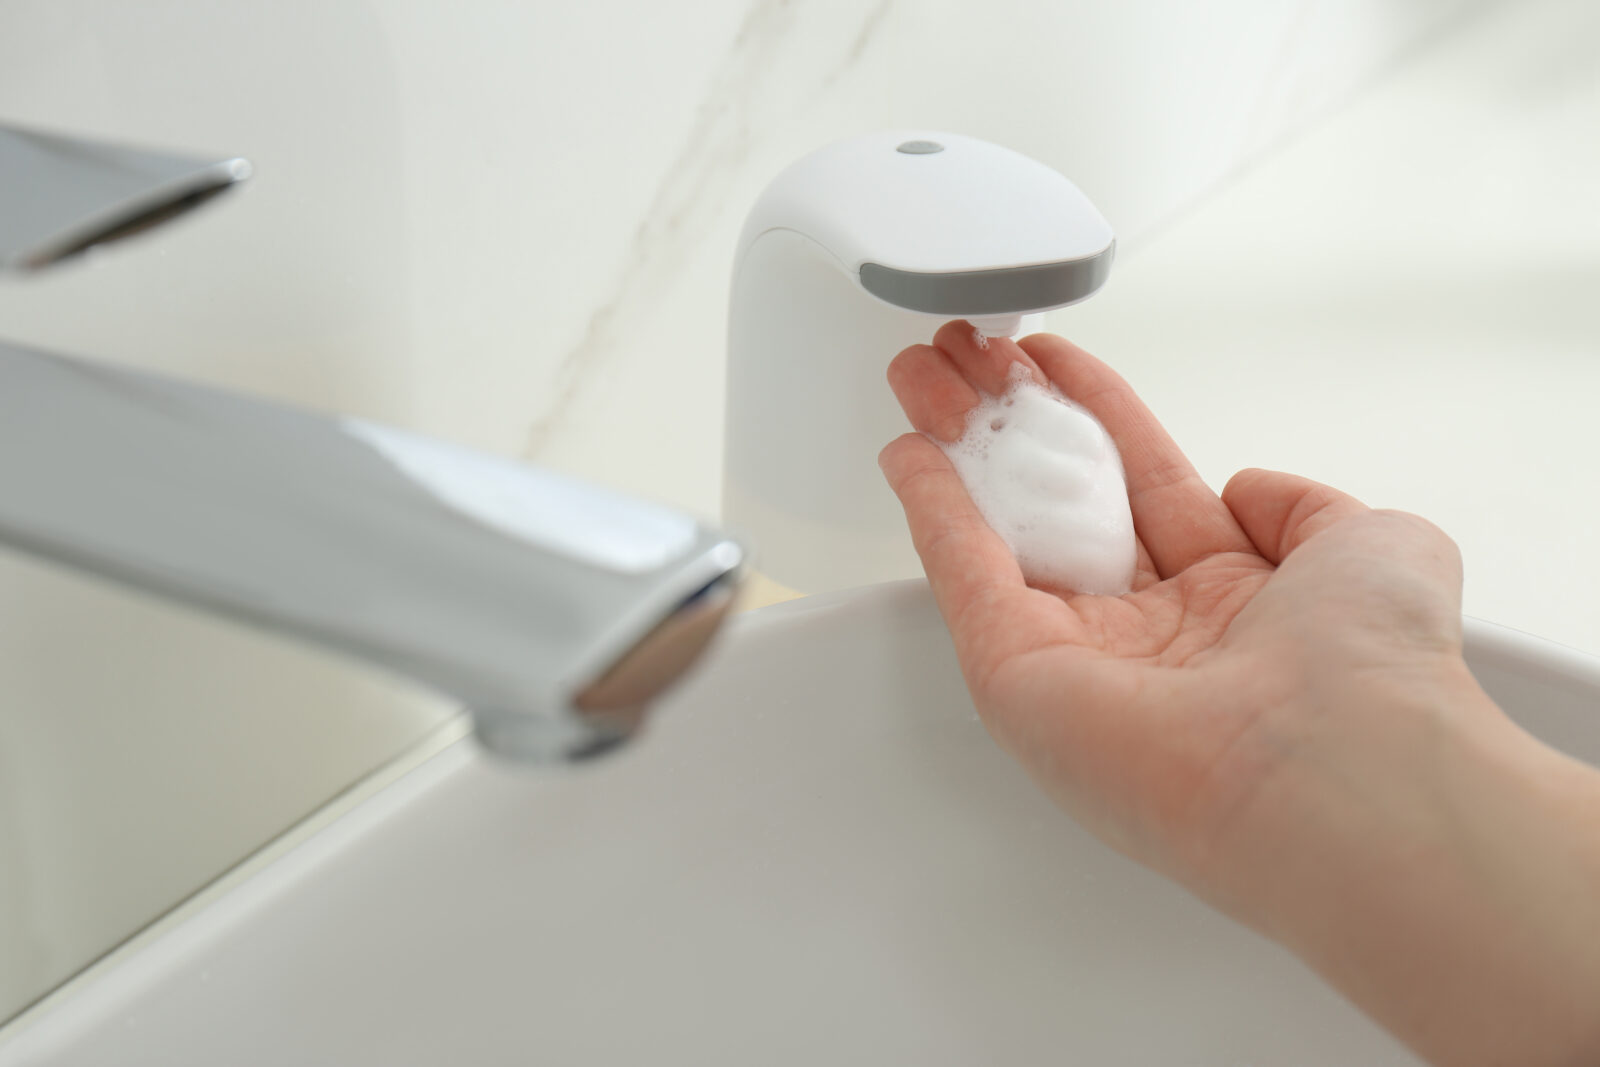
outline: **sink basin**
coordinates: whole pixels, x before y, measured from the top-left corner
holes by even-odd
[[[709,664],[658,713],[648,738],[614,759],[572,772],[533,775],[490,761],[464,740],[450,746],[135,951],[125,952],[12,1027],[0,1043],[0,1064],[173,1064],[739,1064],[1280,1064],[1378,1067],[1419,1062],[1285,954],[1092,839],[1052,807],[989,740],[971,707],[925,583],[911,581],[795,601],[739,617]],[[1600,761],[1600,660],[1489,624],[1468,619],[1469,660],[1482,683],[1527,728],[1577,757]]]

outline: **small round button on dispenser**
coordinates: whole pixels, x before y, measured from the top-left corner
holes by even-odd
[[[938,153],[944,151],[944,146],[937,142],[926,140],[911,140],[899,144],[896,150],[901,153],[917,155]]]

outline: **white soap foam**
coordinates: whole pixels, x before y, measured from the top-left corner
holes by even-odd
[[[1012,551],[1029,583],[1091,594],[1120,595],[1130,590],[1138,554],[1122,465],[1114,443],[1093,415],[1054,388],[1037,384],[1022,364],[1012,365],[1007,391],[999,397],[980,394],[980,403],[970,412],[963,436],[953,443],[936,442],[950,459],[983,516]]]

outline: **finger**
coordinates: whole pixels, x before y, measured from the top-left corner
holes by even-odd
[[[912,539],[940,602],[962,610],[968,603],[1009,587],[1024,588],[1020,567],[1001,538],[987,525],[947,457],[937,446],[918,434],[906,434],[892,442],[880,453],[879,464],[904,508]]]
[[[1276,566],[1305,540],[1342,519],[1370,511],[1368,507],[1356,498],[1321,483],[1295,475],[1259,469],[1246,469],[1235,474],[1224,488],[1221,498],[1262,556]]]
[[[973,379],[982,378],[976,387],[1000,393],[1007,387],[1010,364],[1021,362],[1040,383],[1045,381],[1042,369],[1010,338],[992,338],[987,353],[971,339],[972,327],[959,320],[942,327],[937,338],[946,346],[914,345],[900,352],[889,365],[888,380],[913,427],[944,442],[956,441],[964,432],[970,411],[980,401]],[[1137,545],[1137,559],[1133,590],[1138,591],[1161,580],[1147,548],[1140,541]],[[959,368],[950,351],[959,352],[963,366]]]
[[[1161,577],[1168,578],[1207,557],[1225,552],[1255,552],[1254,545],[1216,493],[1207,486],[1175,443],[1127,383],[1115,371],[1066,340],[1053,335],[1039,334],[1024,338],[1019,345],[1065,394],[1088,409],[1104,426],[1117,445],[1122,459],[1135,528]]]
[[[1135,537],[1136,553],[1136,564],[1130,592],[1139,592],[1162,581],[1148,550],[1141,539]]]
[[[946,354],[952,363],[973,387],[988,394],[997,396],[1007,391],[1012,365],[1021,363],[1037,383],[1044,384],[1046,380],[1044,373],[1029,355],[1013,339],[1006,337],[985,338],[966,320],[955,320],[940,327],[933,340],[934,346]]]
[[[985,522],[947,458],[934,443],[919,434],[905,434],[888,445],[879,456],[880,465],[904,509],[913,540],[941,612],[951,632],[963,667],[978,686],[1005,658],[1073,636],[1070,627],[1076,616],[1057,598],[1028,589],[1011,551]]]
[[[963,435],[968,414],[980,401],[977,393],[940,349],[928,345],[914,345],[900,352],[889,364],[888,381],[913,428],[946,442],[954,441]]]

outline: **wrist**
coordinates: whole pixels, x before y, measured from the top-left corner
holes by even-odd
[[[1428,806],[1439,770],[1470,746],[1469,739],[1503,730],[1525,738],[1481,689],[1458,656],[1413,672],[1298,686],[1293,705],[1266,711],[1247,744],[1266,753],[1247,760],[1267,768],[1247,799],[1238,801],[1232,814],[1205,844],[1205,856],[1195,865],[1197,889],[1215,905],[1241,921],[1280,941],[1289,939],[1307,895],[1305,883],[1321,883],[1326,871],[1372,862],[1376,850],[1408,832]]]
[[[1317,711],[1241,832],[1251,835],[1224,905],[1237,917],[1288,947],[1355,1003],[1423,1054],[1441,1063],[1591,1063],[1600,1032],[1590,1008],[1600,1001],[1600,835],[1592,832],[1600,805],[1600,773],[1545,747],[1510,721],[1479,688],[1463,665],[1428,680],[1347,690]]]
[[[1283,782],[1257,833],[1261,854],[1251,865],[1257,873],[1251,905],[1253,926],[1304,955],[1317,955],[1323,939],[1339,940],[1340,927],[1391,899],[1396,886],[1421,887],[1455,859],[1445,854],[1456,844],[1459,826],[1506,784],[1499,773],[1485,776],[1482,755],[1497,748],[1520,749],[1531,740],[1510,722],[1468,675],[1464,680],[1449,672],[1434,682],[1343,693],[1335,706],[1322,708],[1315,739],[1305,743],[1291,772],[1295,780]]]

